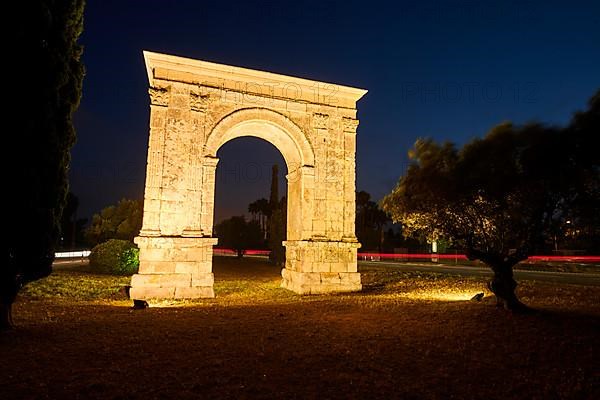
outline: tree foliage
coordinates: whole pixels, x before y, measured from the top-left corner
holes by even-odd
[[[270,262],[278,266],[285,266],[285,248],[282,243],[286,240],[287,220],[287,199],[284,195],[280,201],[271,205],[272,209],[269,224],[269,247],[271,251],[269,255]]]
[[[137,273],[139,265],[139,250],[136,245],[126,240],[112,239],[97,245],[92,249],[89,257],[90,267],[96,272],[117,275],[131,275]]]
[[[286,239],[287,223],[287,200],[285,196],[280,200],[278,190],[278,165],[274,164],[272,168],[272,177],[269,202],[270,215],[268,221],[268,243],[270,251],[269,258],[270,262],[276,265],[281,266],[285,264],[285,249],[282,242]]]
[[[105,208],[99,213],[94,215],[90,226],[86,232],[86,238],[90,244],[95,245],[110,239],[117,239],[133,241],[134,237],[138,235],[142,225],[143,205],[142,201],[138,200],[122,199],[115,205],[109,206]]]
[[[265,198],[261,198],[253,202],[248,205],[248,212],[250,212],[253,218],[253,220],[257,220],[259,223],[263,232],[265,239],[268,230],[267,223],[268,220],[271,215],[271,209],[269,201]]]
[[[535,250],[543,247],[548,233],[556,220],[570,218],[577,211],[590,211],[590,206],[598,204],[598,155],[590,147],[598,130],[598,93],[591,101],[589,110],[576,116],[572,124],[566,129],[558,129],[536,124],[517,126],[507,123],[496,126],[482,139],[476,139],[458,149],[451,143],[438,144],[431,140],[418,140],[410,154],[413,162],[394,190],[383,201],[383,207],[397,222],[401,222],[405,233],[410,235],[425,234],[431,241],[442,236],[450,239],[463,248],[470,259],[478,259],[490,266],[496,275],[489,285],[501,304],[510,309],[523,309],[514,292],[516,286],[512,274],[513,265],[526,258]]]
[[[385,233],[384,228],[391,220],[388,214],[379,207],[377,203],[371,200],[371,195],[363,190],[356,193],[356,223],[355,227],[357,239],[362,245],[362,250],[377,250],[381,252],[384,243]]]
[[[79,205],[79,200],[77,196],[71,192],[68,192],[61,220],[61,236],[60,247],[63,249],[73,249],[82,244],[84,235],[84,227],[87,221],[85,218],[77,218],[77,212]]]
[[[16,41],[9,41],[12,69],[8,83],[11,96],[6,114],[17,123],[8,136],[7,148],[17,163],[7,168],[8,176],[7,187],[11,188],[11,196],[7,196],[10,213],[6,215],[5,226],[10,235],[5,243],[3,264],[0,270],[0,329],[12,325],[10,310],[15,297],[21,287],[26,283],[48,275],[51,271],[55,247],[60,236],[60,222],[68,190],[67,177],[71,148],[76,140],[72,117],[80,102],[84,70],[81,61],[82,48],[77,42],[83,28],[83,16],[84,4],[83,0],[61,1],[41,0],[15,3],[10,17],[19,22],[15,28]]]
[[[240,258],[243,257],[244,251],[259,245],[262,241],[262,233],[259,224],[255,221],[246,221],[245,216],[235,216],[221,222],[215,226],[215,231],[216,235],[219,239],[219,246],[234,249]]]
[[[563,216],[561,227],[564,231],[567,240],[572,242],[574,246],[582,246],[596,253],[600,251],[600,155],[598,149],[600,145],[599,135],[600,131],[600,90],[589,100],[589,108],[585,111],[576,113],[564,134],[568,142],[567,147],[570,151],[570,164],[572,173],[571,190],[569,194],[566,211]]]

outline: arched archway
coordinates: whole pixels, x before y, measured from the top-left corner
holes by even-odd
[[[306,136],[296,124],[284,115],[276,111],[260,107],[250,107],[236,110],[221,119],[214,127],[209,134],[205,146],[205,155],[215,157],[217,149],[228,141],[238,137],[247,136],[253,136],[266,140],[279,149],[288,165],[299,167],[303,165],[314,166],[314,151]]]
[[[135,299],[213,297],[212,246],[218,241],[213,236],[214,192],[217,151],[224,143],[241,136],[254,136],[270,142],[282,153],[288,168],[288,228],[286,245],[286,265],[282,272],[282,286],[300,293],[316,293],[361,290],[360,276],[356,269],[356,251],[359,246],[354,233],[355,194],[355,167],[356,101],[365,94],[363,90],[160,54],[144,52],[150,85],[151,114],[143,225],[136,242],[140,248],[140,270],[132,279],[131,297]]]
[[[311,196],[310,192],[305,193],[301,188],[315,185],[308,180],[314,180],[314,152],[309,142],[299,127],[286,117],[275,111],[262,108],[244,108],[233,112],[220,120],[208,135],[204,149],[204,156],[215,159],[218,149],[227,142],[239,137],[252,136],[265,140],[275,146],[281,153],[287,165],[288,194],[287,195],[288,207],[287,236],[288,240],[295,240],[310,239],[310,227],[301,225],[303,220],[302,214],[308,204],[305,198]],[[207,224],[213,219],[207,210]],[[214,177],[209,177],[206,182],[214,182]],[[209,187],[205,187],[204,192],[214,190]]]

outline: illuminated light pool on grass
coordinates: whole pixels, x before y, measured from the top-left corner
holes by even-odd
[[[473,291],[466,292],[464,291],[422,290],[418,290],[416,291],[401,293],[400,296],[406,298],[414,300],[421,300],[444,301],[470,301],[477,293]]]
[[[397,299],[419,301],[452,302],[456,302],[475,301],[474,297],[479,294],[482,294],[478,301],[492,295],[490,292],[484,291],[482,292],[481,288],[471,287],[460,288],[445,286],[439,286],[435,287],[419,287],[407,290],[402,288],[385,293],[375,294],[374,297],[380,299],[392,300]]]

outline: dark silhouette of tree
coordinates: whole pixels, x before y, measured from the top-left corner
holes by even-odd
[[[272,263],[278,266],[285,266],[285,249],[282,243],[286,238],[287,220],[287,198],[284,196],[273,210],[271,215],[270,234],[271,253],[269,254],[269,258]]]
[[[375,202],[370,200],[370,194],[364,191],[360,191],[356,193],[356,223],[355,227],[357,237],[364,250],[375,249],[381,252],[383,247],[385,236],[384,228],[391,220],[387,213],[380,208]]]
[[[258,215],[259,217],[259,212],[256,200],[248,205],[248,212],[250,212],[252,217],[253,222],[254,221],[258,221],[259,220]]]
[[[122,199],[116,205],[106,207],[99,213],[93,216],[91,225],[86,232],[86,238],[91,245],[96,245],[110,239],[119,239],[132,241],[138,235],[142,225],[143,205],[142,201],[138,200]]]
[[[268,226],[269,230],[268,240],[270,252],[269,257],[271,263],[281,266],[285,264],[285,249],[282,243],[286,237],[287,207],[283,205],[287,203],[285,196],[280,202],[278,191],[278,166],[273,164],[272,171],[272,177],[269,204],[270,214]]]
[[[564,236],[564,241],[573,248],[584,248],[593,253],[600,251],[600,154],[598,150],[600,142],[598,136],[600,132],[600,89],[590,100],[586,111],[576,113],[570,124],[563,133],[566,144],[565,148],[569,150],[570,158],[569,163],[571,187],[562,217],[558,225]]]
[[[260,244],[262,240],[262,234],[259,224],[255,221],[246,221],[244,216],[235,216],[221,222],[215,226],[215,231],[216,235],[219,239],[219,246],[221,247],[230,248],[236,251],[239,258],[242,258],[245,250],[250,249]]]
[[[272,177],[270,191],[270,195],[269,202],[271,206],[271,210],[277,207],[279,202],[278,185],[279,181],[278,174],[278,166],[279,165],[275,164],[272,167]]]
[[[370,194],[365,191],[360,191],[356,193],[356,217],[355,215],[356,223],[355,228],[357,237],[359,240],[365,236],[363,232],[366,232],[367,222],[367,217],[366,213],[360,211],[366,208],[370,200]]]
[[[469,258],[481,260],[491,268],[494,275],[488,286],[496,296],[498,304],[515,311],[527,309],[515,295],[516,283],[513,278],[513,266],[543,245],[549,228],[556,218],[563,218],[574,210],[581,193],[596,193],[589,196],[597,196],[598,178],[598,157],[592,150],[580,148],[583,143],[590,144],[598,130],[597,95],[594,105],[583,115],[592,114],[592,123],[575,136],[573,127],[582,116],[576,116],[571,127],[563,130],[533,124],[519,127],[506,123],[493,128],[485,138],[472,141],[458,151],[452,143],[437,144],[430,140],[418,140],[410,154],[414,161],[391,194],[384,197],[383,208],[398,222],[402,222],[405,234],[425,234],[431,239],[445,237],[462,247]]]
[[[16,40],[10,42],[11,75],[7,82],[11,96],[6,113],[13,120],[19,122],[11,130],[5,148],[11,152],[11,158],[16,161],[6,172],[7,180],[4,185],[11,188],[11,195],[4,198],[9,202],[5,216],[5,230],[11,234],[5,241],[3,265],[0,269],[0,329],[12,327],[12,304],[20,288],[27,283],[50,274],[56,246],[60,237],[60,222],[68,191],[67,176],[71,149],[76,137],[71,116],[78,106],[81,94],[84,69],[80,60],[82,49],[77,40],[83,28],[84,1],[68,1],[35,1],[14,3],[10,18],[18,22],[14,28]]]
[[[415,252],[423,252],[428,250],[429,246],[427,243],[412,237],[406,237],[402,234],[402,230],[399,224],[392,225],[384,231],[384,239],[382,248],[382,252],[406,253]]]
[[[60,247],[64,249],[73,249],[82,243],[84,234],[83,229],[87,219],[81,218],[77,219],[77,212],[79,205],[79,198],[70,191],[67,195],[66,201],[61,220],[61,236]]]
[[[267,221],[271,214],[271,210],[270,205],[268,200],[264,198],[261,198],[249,204],[248,211],[252,214],[255,219],[257,218],[260,225],[263,233],[263,238],[267,238]]]

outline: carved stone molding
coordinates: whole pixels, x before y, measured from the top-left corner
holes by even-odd
[[[170,95],[169,88],[149,87],[149,92],[151,103],[152,105],[161,106],[168,106],[169,100]]]
[[[329,116],[328,114],[318,113],[313,113],[314,128],[319,129],[326,129],[328,128],[328,124]]]
[[[343,117],[342,120],[344,133],[345,132],[355,133],[357,129],[359,122],[357,119],[347,117]]]
[[[209,96],[208,94],[204,95],[192,92],[190,94],[190,106],[191,110],[195,111],[204,112],[208,109],[209,100]]]

